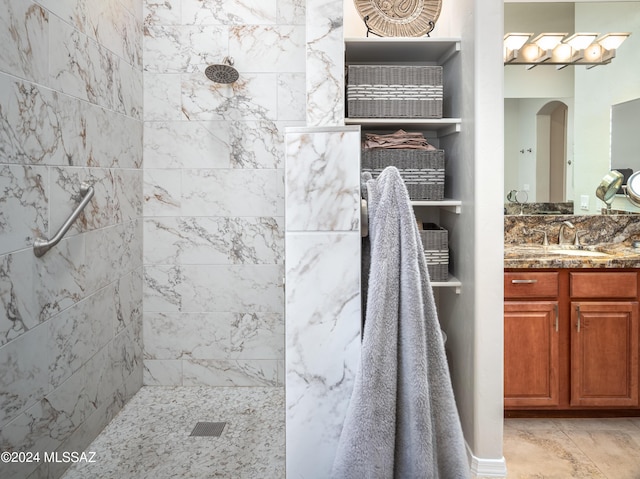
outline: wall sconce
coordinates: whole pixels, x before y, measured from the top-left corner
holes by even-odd
[[[524,33],[507,33],[504,38],[503,52],[504,56],[504,64],[517,65],[525,65],[529,69],[541,64],[555,65],[559,69],[572,64],[587,65],[587,68],[610,63],[615,56],[616,50],[631,33],[611,33],[604,35],[598,39],[598,33],[576,33],[566,38],[567,33],[541,33],[532,40],[529,40],[532,34]]]

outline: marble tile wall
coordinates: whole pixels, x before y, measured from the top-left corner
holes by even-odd
[[[305,124],[305,0],[144,0],[144,383],[150,385],[282,386],[284,381],[284,182],[284,127]],[[231,56],[240,76],[234,84],[215,84],[204,75],[207,65],[221,63],[226,56]]]
[[[0,378],[0,451],[78,451],[83,450],[142,384],[142,138],[142,4],[136,0],[72,1],[41,0],[0,0],[0,130]],[[95,187],[95,196],[63,241],[41,258],[35,258],[31,247],[36,236],[52,237],[80,200],[79,182],[86,181]],[[60,477],[65,467],[41,462],[0,464],[0,478]]]
[[[360,352],[361,312],[360,253],[361,249],[360,216],[360,127],[327,127],[323,128],[291,128],[286,134],[286,234],[286,410],[286,461],[287,477],[311,478],[329,477],[352,389]]]
[[[344,124],[345,112],[344,63],[344,0],[306,0],[307,14],[307,43],[306,47],[307,67],[306,92],[307,98],[307,126],[338,126]]]

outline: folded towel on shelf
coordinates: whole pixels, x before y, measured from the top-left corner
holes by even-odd
[[[374,180],[367,181],[370,234],[370,267],[361,360],[333,466],[332,477],[336,479],[388,479],[392,478],[447,479],[465,479],[470,476],[461,425],[455,404],[443,341],[421,241],[407,191],[396,167],[388,167]]]
[[[381,135],[372,133],[366,133],[363,148],[369,148],[404,149],[417,149],[431,151],[437,149],[429,144],[422,133],[418,132],[407,132],[403,130],[399,130],[393,133]]]

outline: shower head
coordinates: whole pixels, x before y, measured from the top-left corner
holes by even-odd
[[[225,57],[222,64],[216,64],[208,66],[205,70],[205,74],[212,82],[228,84],[235,82],[239,77],[239,73],[233,66],[233,59],[230,57]]]

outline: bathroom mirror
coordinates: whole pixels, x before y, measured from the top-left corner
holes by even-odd
[[[511,190],[526,190],[531,203],[574,202],[574,214],[599,214],[605,204],[597,198],[595,193],[604,173],[615,167],[611,156],[617,149],[618,136],[612,128],[612,111],[615,105],[636,106],[628,103],[640,97],[640,2],[623,1],[543,2],[524,2],[505,0],[505,32],[566,32],[570,34],[576,32],[631,32],[630,36],[617,51],[610,64],[598,66],[589,69],[585,66],[569,66],[561,69],[543,65],[530,69],[520,65],[505,65],[505,168],[504,199]],[[626,207],[630,202],[615,199],[613,209]],[[639,125],[634,136],[638,139]]]

